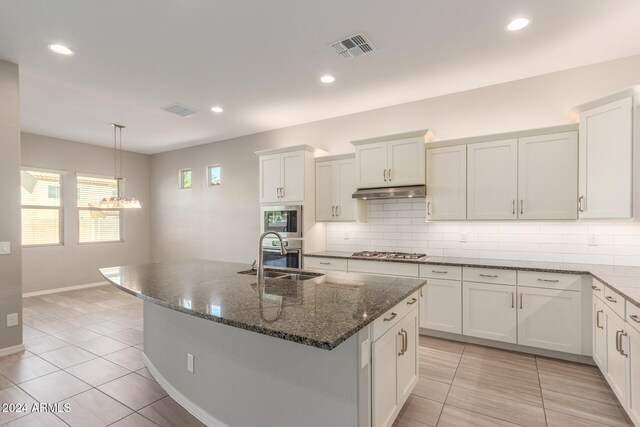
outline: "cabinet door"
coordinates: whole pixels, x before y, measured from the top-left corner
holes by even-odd
[[[425,182],[425,165],[424,140],[420,138],[408,138],[410,139],[397,140],[388,142],[388,180],[393,186],[416,185],[423,185]]]
[[[304,186],[305,182],[304,175],[305,151],[297,151],[295,152],[285,153],[281,154],[282,158],[281,162],[282,172],[281,170],[282,182],[282,196],[280,200],[288,202],[295,201],[304,202]]]
[[[607,370],[605,377],[613,391],[621,402],[625,402],[626,376],[626,366],[627,364],[626,357],[619,352],[619,337],[620,333],[625,331],[625,322],[616,314],[606,306],[605,311],[607,319]]]
[[[577,131],[556,134],[523,138],[519,139],[518,159],[518,177],[519,219],[577,219],[578,160]]]
[[[516,324],[517,318],[515,301],[516,297],[516,286],[499,285],[469,282],[463,282],[463,334],[476,337],[512,343],[516,343],[517,328]]]
[[[419,373],[418,352],[418,310],[414,308],[405,318],[399,322],[400,333],[405,335],[405,346],[404,351],[401,350],[398,355],[397,370],[397,383],[398,405],[403,405],[411,393],[418,380]]]
[[[335,214],[335,190],[336,184],[335,180],[336,174],[335,172],[336,166],[335,162],[318,162],[316,165],[316,221],[330,221],[336,219]]]
[[[604,375],[607,371],[607,341],[606,316],[604,310],[604,303],[599,299],[593,296],[593,314],[592,318],[593,322],[593,352],[593,359]]]
[[[632,216],[632,98],[630,97],[584,112],[580,114],[579,153],[579,178],[580,218],[627,218]]]
[[[387,143],[383,142],[379,143],[374,143],[356,146],[356,179],[358,188],[373,188],[389,186],[390,185],[387,179]]]
[[[466,180],[466,146],[454,146],[426,150],[426,163],[427,219],[436,220],[466,219],[466,193],[467,189]]]
[[[468,144],[467,201],[467,219],[513,219],[517,217],[517,139],[511,139],[502,141]]]
[[[336,161],[336,191],[337,219],[344,221],[355,221],[357,214],[357,200],[352,198],[352,195],[355,191],[355,160],[349,159]]]
[[[273,155],[261,156],[259,160],[260,188],[260,202],[276,202],[280,201],[280,194],[279,190],[281,186],[281,154],[275,154]]]
[[[629,335],[628,339],[629,377],[630,386],[629,389],[630,393],[627,412],[634,423],[634,425],[640,425],[640,334],[633,328],[627,328]]]
[[[462,284],[460,281],[437,279],[429,279],[427,284],[423,289],[423,296],[421,300],[420,327],[447,332],[458,334],[462,334]]]
[[[402,336],[397,325],[389,330],[372,344],[372,398],[373,427],[386,427],[392,425],[398,404],[397,385],[397,368],[398,354],[401,348]]]
[[[575,354],[582,354],[581,339],[581,292],[550,289],[518,287],[518,344]]]

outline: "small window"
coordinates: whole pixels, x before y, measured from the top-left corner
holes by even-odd
[[[179,179],[180,179],[179,184],[179,188],[182,189],[188,189],[192,188],[192,173],[191,169],[182,169],[184,170],[180,170]]]
[[[120,210],[116,209],[105,209],[99,207],[100,201],[104,198],[108,199],[112,197],[117,198],[119,194],[117,181],[112,178],[106,178],[91,176],[85,176],[77,175],[77,199],[79,230],[79,243],[119,242],[123,241],[122,230],[122,218]]]
[[[208,177],[207,184],[209,186],[213,186],[220,185],[221,183],[221,166],[217,165],[215,166],[209,166],[207,170],[208,170],[207,177]]]
[[[61,174],[29,170],[21,170],[22,225],[22,246],[63,245],[63,208],[61,204]]]

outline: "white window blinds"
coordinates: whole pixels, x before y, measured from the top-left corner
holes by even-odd
[[[104,198],[118,197],[118,190],[117,181],[112,178],[106,178],[77,175],[77,200],[79,224],[79,243],[112,242],[122,241],[122,223],[121,212],[118,210],[99,209],[99,202]]]
[[[63,244],[63,208],[61,202],[61,174],[30,170],[21,170],[22,230],[22,246],[57,245]]]

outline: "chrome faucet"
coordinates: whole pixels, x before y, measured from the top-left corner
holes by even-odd
[[[264,283],[264,274],[263,251],[263,241],[266,236],[271,234],[276,236],[279,240],[280,244],[280,254],[284,256],[287,254],[286,248],[283,242],[282,238],[280,234],[274,231],[267,231],[262,234],[259,240],[258,266],[257,269],[257,277],[258,285]]]

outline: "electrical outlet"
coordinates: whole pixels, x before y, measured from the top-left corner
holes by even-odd
[[[7,327],[10,327],[17,326],[19,322],[18,315],[18,313],[14,313],[12,314],[8,314],[7,317]]]
[[[11,250],[10,249],[10,242],[8,241],[4,241],[6,242],[0,242],[0,255],[6,255],[10,254]]]
[[[187,354],[187,371],[193,374],[194,372],[194,356],[191,354]]]
[[[588,245],[591,246],[598,246],[599,244],[599,242],[598,235],[594,234],[589,234],[588,239]]]

